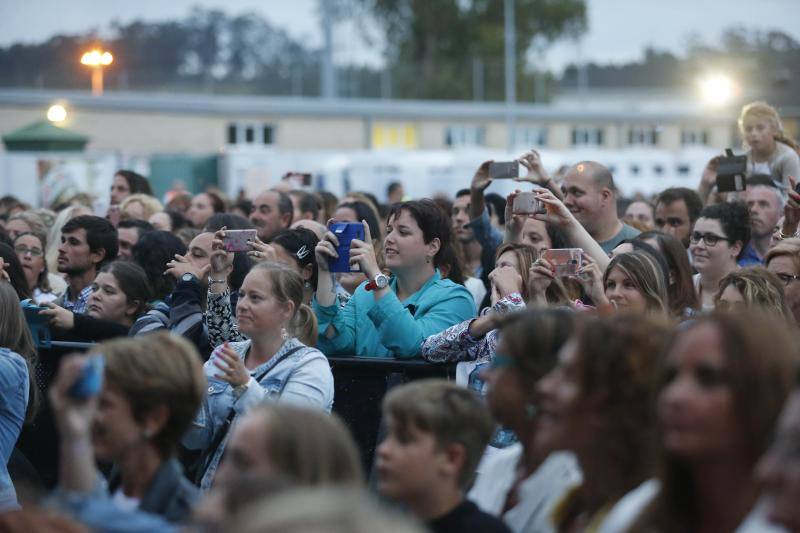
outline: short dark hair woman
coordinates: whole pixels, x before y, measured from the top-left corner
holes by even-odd
[[[358,266],[367,276],[368,281],[359,286],[344,308],[337,305],[334,281],[329,269],[329,261],[336,256],[337,237],[329,231],[316,247],[319,276],[314,308],[320,327],[318,347],[328,355],[347,353],[351,355],[413,357],[419,354],[422,341],[429,336],[474,316],[474,300],[467,289],[441,277],[439,267],[446,247],[450,245],[451,232],[446,215],[436,203],[428,199],[394,204],[388,217],[387,232],[383,242],[384,265],[393,277],[388,276],[381,271],[368,224],[364,224],[365,241],[353,239],[349,253],[349,264]]]
[[[108,483],[108,492],[98,491],[98,498],[103,492],[120,504],[158,515],[171,522],[186,521],[198,496],[197,489],[185,478],[175,455],[181,437],[189,427],[205,395],[206,383],[196,351],[190,343],[180,337],[163,333],[156,333],[145,337],[110,341],[97,346],[86,356],[72,356],[63,361],[57,377],[50,389],[50,398],[55,414],[61,440],[61,452],[59,484],[62,489],[81,491],[104,483],[99,476],[87,479],[81,473],[92,471],[95,458],[116,465]],[[100,394],[78,399],[70,392],[94,358],[102,358],[105,368]]]

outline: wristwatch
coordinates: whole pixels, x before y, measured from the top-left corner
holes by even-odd
[[[389,285],[390,278],[386,275],[382,273],[378,273],[365,287],[365,290],[370,291],[379,289],[383,289]]]
[[[181,281],[188,282],[199,282],[199,279],[194,274],[187,272],[188,273],[184,273],[181,277]]]

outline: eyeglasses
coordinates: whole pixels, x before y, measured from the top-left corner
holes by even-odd
[[[702,239],[708,247],[714,247],[718,242],[722,241],[731,242],[728,238],[710,233],[700,234],[702,233],[696,231],[691,233],[690,238],[690,242],[693,244],[698,244],[700,241]]]
[[[14,248],[15,252],[24,256],[25,255],[29,254],[33,257],[40,257],[44,254],[42,250],[38,248],[29,248],[24,245],[16,245]]]
[[[784,285],[785,286],[787,286],[794,281],[800,279],[800,276],[787,274],[785,273],[776,273],[776,275],[781,281]]]

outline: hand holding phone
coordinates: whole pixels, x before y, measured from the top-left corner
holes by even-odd
[[[88,358],[78,378],[69,389],[68,394],[71,398],[78,400],[85,400],[94,396],[98,395],[102,387],[104,364],[104,359],[102,353]]]
[[[547,213],[547,210],[543,202],[540,201],[537,197],[537,193],[533,192],[520,192],[515,195],[513,202],[512,209],[513,214],[520,214],[524,215],[541,214]]]
[[[520,177],[519,169],[520,165],[518,161],[501,162],[492,162],[489,166],[489,177],[493,179],[515,179]]]
[[[568,248],[564,249],[548,249],[544,251],[542,257],[553,266],[555,277],[572,277],[577,276],[578,272],[582,265],[583,250],[580,248]]]
[[[747,156],[743,155],[739,156],[734,155],[731,149],[726,149],[726,156],[718,159],[716,169],[716,180],[717,192],[739,192],[745,190],[746,186]]]
[[[354,239],[365,240],[364,228],[363,224],[359,222],[338,222],[332,221],[329,225],[329,231],[333,233],[338,240],[338,246],[335,247],[338,257],[329,259],[329,271],[334,273],[341,272],[355,272],[360,271],[359,265],[355,264],[351,266],[350,261],[350,255],[351,241]]]
[[[226,252],[246,252],[252,250],[250,243],[255,242],[257,235],[257,229],[244,229],[242,230],[225,230],[225,235],[222,240],[224,248]]]

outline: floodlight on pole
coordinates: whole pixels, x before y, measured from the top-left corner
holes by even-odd
[[[733,79],[726,75],[722,74],[712,74],[700,80],[700,88],[703,99],[706,103],[715,106],[723,106],[730,103],[738,94],[739,89]]]
[[[89,66],[92,70],[92,94],[98,96],[103,94],[103,67],[110,65],[113,61],[113,56],[110,52],[94,49],[84,53],[80,60],[83,65]]]
[[[46,116],[49,121],[55,123],[61,123],[65,121],[67,117],[67,110],[63,105],[59,104],[54,104],[48,108]]]

